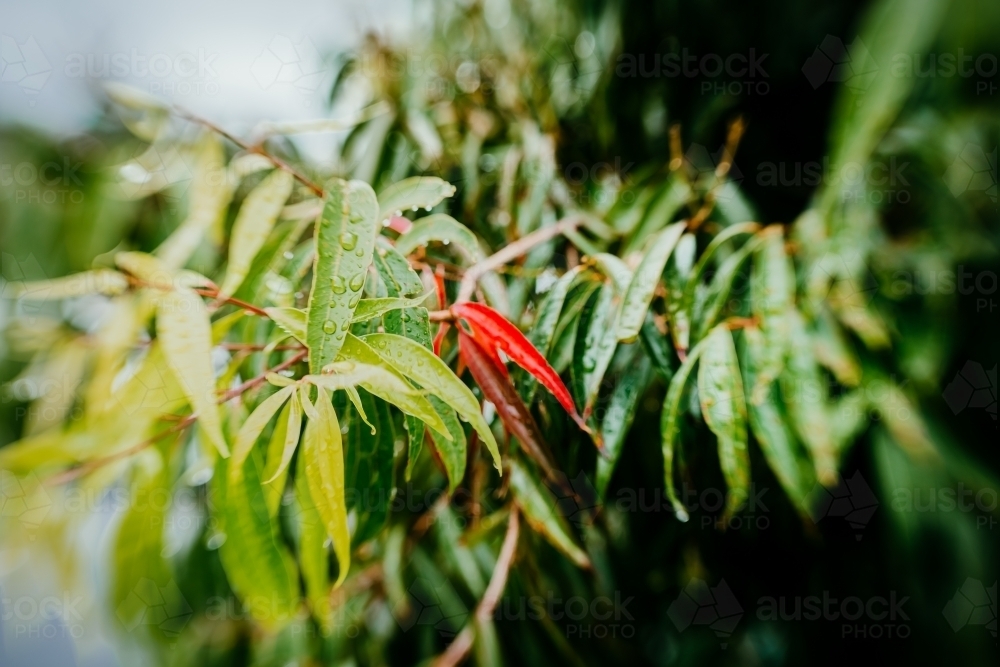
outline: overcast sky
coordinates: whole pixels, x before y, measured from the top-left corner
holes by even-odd
[[[323,68],[319,58],[354,44],[369,28],[398,35],[409,20],[409,0],[239,0],[171,0],[167,2],[116,0],[0,0],[0,120],[5,123],[24,122],[61,134],[83,130],[100,110],[94,93],[103,81],[119,81],[131,84],[239,130],[262,119],[289,120],[320,117],[331,77],[330,68]]]

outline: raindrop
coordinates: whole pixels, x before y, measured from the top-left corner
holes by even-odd
[[[331,280],[331,287],[332,291],[336,294],[341,294],[345,293],[346,289],[345,283],[343,278],[339,276],[334,276]]]
[[[323,331],[327,334],[333,334],[337,328],[335,323],[331,320],[326,320],[323,325]]]
[[[358,304],[360,300],[360,294],[357,294],[351,298],[349,302],[349,307],[351,308],[355,308]]]
[[[342,248],[347,251],[353,250],[356,246],[358,238],[357,235],[350,232],[345,232],[340,235],[339,241]]]
[[[365,278],[365,272],[361,272],[351,278],[349,285],[352,291],[357,291],[363,287]]]

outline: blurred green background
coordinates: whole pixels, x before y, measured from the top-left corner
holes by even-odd
[[[684,151],[711,157],[724,145],[728,123],[740,115],[748,125],[730,175],[739,192],[719,207],[762,223],[790,223],[831,190],[829,167],[850,151],[843,137],[870,125],[873,149],[858,166],[882,223],[879,236],[855,240],[875,286],[871,294],[894,336],[894,345],[870,358],[915,396],[941,458],[922,463],[909,457],[871,423],[844,459],[842,498],[829,499],[814,525],[802,522],[765,465],[753,460],[760,504],[724,531],[714,528],[710,511],[695,512],[687,525],[676,521],[663,494],[658,429],[662,386],[641,403],[597,530],[585,532],[603,558],[596,587],[579,573],[529,564],[507,587],[511,600],[545,590],[591,602],[597,590],[623,602],[624,613],[584,625],[551,614],[543,623],[512,610],[495,625],[508,663],[696,665],[840,664],[858,658],[919,664],[995,665],[1000,473],[996,429],[996,364],[1000,353],[996,283],[1000,218],[997,200],[997,146],[1000,141],[1000,3],[986,0],[834,1],[540,1],[526,2],[415,3],[413,26],[399,37],[356,44],[368,54],[383,48],[402,60],[441,53],[449,63],[488,58],[506,47],[481,37],[477,21],[520,17],[526,65],[514,71],[523,103],[541,131],[556,136],[556,159],[563,177],[601,208],[599,174],[609,164],[628,188],[670,159],[671,126],[678,125]],[[6,281],[60,276],[90,267],[113,248],[152,249],[179,223],[184,208],[169,192],[134,202],[122,196],[115,169],[142,149],[110,110],[70,137],[7,121],[0,129],[0,248]],[[24,522],[0,536],[3,665],[138,664],[147,649],[134,649],[100,596],[102,536],[115,517],[100,511],[69,531],[73,539],[58,550],[57,526],[31,526],[38,541],[25,543]],[[415,664],[445,640],[422,627],[408,632],[377,606],[356,619],[356,635],[332,639],[328,664]],[[198,610],[180,638],[156,651],[175,664],[281,664],[302,636],[276,639],[272,654],[251,648],[253,638],[229,627],[225,634]],[[0,345],[0,445],[19,439],[33,417],[13,380],[53,335],[42,326],[49,309],[0,300],[0,328],[17,308],[38,307],[38,330],[6,330]],[[313,174],[368,170],[371,178],[390,178],[389,150],[369,168],[305,137],[277,143],[282,154]],[[898,600],[899,618],[787,618],[807,596],[839,600],[829,606],[840,611],[845,598]],[[178,579],[187,600],[205,599],[223,586],[217,559],[195,547]],[[50,621],[17,602],[79,587],[85,591],[78,618]],[[343,73],[363,61],[332,49],[323,62],[330,80],[318,94],[333,105]],[[450,69],[444,95],[467,107],[495,103],[461,87],[461,72]],[[473,182],[446,150],[441,163],[424,167],[470,189]],[[463,219],[488,239],[495,230],[474,205]],[[22,95],[9,75],[0,86],[3,96]],[[897,92],[874,75],[889,68]],[[376,72],[392,97],[395,77]],[[30,576],[24,576],[24,558],[38,558]],[[898,43],[920,45],[914,53],[893,50]],[[17,60],[5,49],[5,68]]]

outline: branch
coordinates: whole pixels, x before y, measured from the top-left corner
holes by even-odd
[[[249,153],[255,153],[261,155],[272,162],[275,166],[289,173],[297,180],[311,190],[316,196],[323,198],[325,194],[323,188],[281,159],[269,153],[263,146],[250,144],[225,130],[211,121],[198,116],[183,108],[175,105],[174,109],[176,114],[185,119],[203,126],[227,139]]]
[[[491,619],[504,591],[515,553],[519,534],[519,517],[517,507],[513,505],[510,512],[508,526],[495,569],[483,597],[477,607],[473,617],[449,646],[447,650],[433,662],[433,667],[455,667],[466,659],[473,645],[476,624],[485,622]]]
[[[187,416],[171,427],[154,435],[149,438],[119,452],[103,457],[92,459],[53,477],[48,481],[52,485],[58,485],[75,479],[112,462],[126,458],[141,451],[151,445],[172,434],[182,431],[195,422],[197,418],[196,413]],[[223,404],[265,381],[268,374],[279,372],[293,365],[307,356],[308,351],[304,350],[298,354],[266,371],[261,375],[248,381],[225,393],[217,402]]]
[[[527,253],[536,246],[577,227],[583,220],[583,216],[579,214],[572,214],[550,226],[539,229],[506,246],[497,252],[467,269],[461,281],[456,303],[461,303],[469,300],[474,292],[478,281],[482,276]]]

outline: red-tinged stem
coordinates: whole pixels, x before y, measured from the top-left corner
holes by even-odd
[[[516,551],[519,534],[519,514],[515,505],[511,510],[507,529],[495,569],[483,597],[478,604],[473,617],[449,646],[447,650],[434,661],[433,667],[456,667],[466,659],[471,651],[475,636],[475,628],[477,624],[489,622],[504,591]]]

